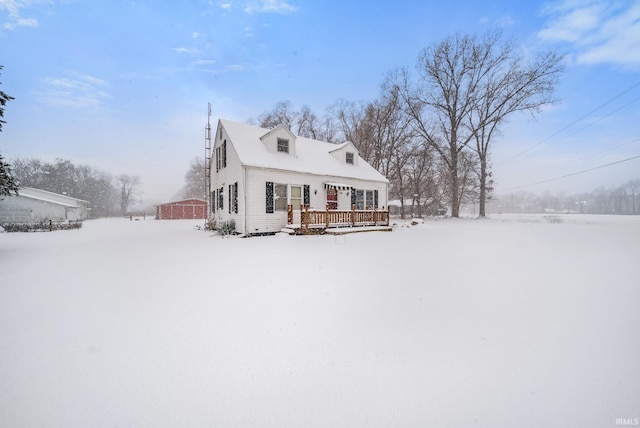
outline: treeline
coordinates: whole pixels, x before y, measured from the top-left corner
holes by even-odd
[[[501,127],[513,113],[523,112],[535,115],[546,105],[556,102],[552,94],[562,71],[561,56],[552,51],[526,56],[513,41],[504,39],[500,33],[488,33],[482,36],[453,36],[427,47],[420,54],[413,74],[406,67],[389,72],[381,84],[379,98],[367,102],[339,101],[329,107],[325,116],[320,118],[305,105],[297,112],[288,101],[279,102],[274,109],[251,121],[269,129],[285,123],[295,134],[334,143],[350,141],[357,147],[360,155],[390,180],[390,197],[402,201],[411,199],[421,214],[430,214],[447,205],[452,216],[458,217],[461,204],[474,200],[480,200],[479,216],[484,216],[486,203],[492,191],[490,156],[494,138],[500,134]]]
[[[111,174],[86,165],[75,165],[69,160],[57,159],[53,162],[44,162],[36,158],[18,158],[12,161],[13,175],[20,187],[31,187],[89,201],[91,210],[89,216],[93,218],[113,216],[125,213],[137,200],[136,196],[139,183],[139,178],[135,176],[121,175],[115,178]]]
[[[558,212],[570,212],[590,214],[607,214],[640,215],[640,179],[635,179],[617,187],[611,188],[599,188],[589,193],[583,193],[567,195],[554,195],[548,192],[539,195],[524,191],[496,197],[492,202],[490,211],[497,213],[529,213]]]

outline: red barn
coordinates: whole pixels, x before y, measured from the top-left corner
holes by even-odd
[[[207,204],[205,200],[194,198],[190,199],[162,204],[156,206],[156,219],[207,219]]]

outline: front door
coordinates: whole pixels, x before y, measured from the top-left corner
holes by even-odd
[[[300,223],[301,219],[300,216],[300,212],[302,205],[302,186],[290,185],[290,203],[292,207],[293,213],[293,218],[290,220],[294,223]]]

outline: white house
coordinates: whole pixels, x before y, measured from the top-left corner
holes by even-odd
[[[89,205],[88,201],[75,198],[64,195],[27,187],[23,187],[19,189],[18,195],[7,196],[0,200],[0,223],[21,223],[38,222],[46,220],[58,221],[73,220],[82,220],[86,219]]]
[[[294,219],[300,220],[300,210],[336,211],[361,210],[382,211],[387,209],[388,189],[389,181],[375,169],[360,157],[356,148],[351,142],[333,144],[294,135],[286,126],[280,125],[272,130],[222,119],[218,122],[210,160],[211,190],[210,218],[218,222],[234,220],[237,232],[248,235],[274,233],[279,231]]]

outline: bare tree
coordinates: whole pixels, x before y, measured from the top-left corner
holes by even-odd
[[[513,41],[502,42],[500,33],[489,33],[482,38],[474,40],[473,44],[478,56],[473,60],[474,66],[480,70],[475,100],[465,122],[468,131],[473,135],[476,144],[473,148],[480,162],[478,174],[479,182],[479,217],[486,216],[486,202],[490,188],[487,182],[490,178],[489,165],[490,145],[496,135],[500,135],[500,126],[506,123],[508,116],[516,112],[523,111],[535,115],[544,106],[555,102],[553,95],[558,79],[563,69],[561,64],[562,57],[553,51],[545,52],[528,63],[518,55]]]
[[[185,176],[185,181],[186,183],[180,193],[180,197],[185,198],[198,198],[202,199],[205,198],[205,160],[200,157],[196,157],[191,161],[190,166]]]
[[[401,87],[407,112],[412,116],[415,128],[426,144],[431,145],[438,154],[447,169],[449,180],[451,215],[458,218],[462,193],[466,185],[459,165],[461,153],[475,140],[484,161],[479,170],[481,182],[487,183],[489,143],[507,116],[515,111],[533,111],[551,101],[549,97],[561,69],[559,65],[561,57],[552,52],[542,56],[530,66],[525,66],[523,60],[517,56],[512,43],[502,43],[501,33],[489,33],[482,37],[455,35],[428,47],[421,52],[418,62],[418,78],[415,84],[410,83],[408,72],[404,71]],[[482,198],[486,198],[486,184]]]
[[[118,176],[117,180],[120,190],[120,204],[121,212],[124,216],[129,210],[132,205],[138,202],[139,186],[141,182],[139,176],[131,176],[125,174]]]
[[[307,105],[303,105],[299,113],[298,113],[296,122],[297,126],[296,135],[302,136],[314,139],[318,139],[319,133],[318,121],[317,117],[311,110]]]
[[[280,125],[284,125],[292,131],[298,115],[293,108],[291,102],[286,100],[277,103],[272,111],[263,113],[258,118],[260,126],[266,128],[274,128]]]
[[[640,214],[640,179],[636,179],[628,182],[625,186],[628,194],[630,198],[631,209],[629,213],[630,214],[636,215]]]
[[[430,211],[432,215],[439,206],[440,199],[436,163],[433,157],[432,150],[428,145],[420,145],[415,148],[409,161],[408,172],[407,174],[414,205],[414,213],[417,217],[421,218],[423,214],[423,209],[427,204],[433,207]]]
[[[91,212],[91,217],[101,217],[113,215],[119,212],[118,189],[114,188],[112,175],[86,165],[75,165],[70,160],[58,159],[53,162],[43,162],[37,158],[17,158],[13,161],[15,176],[21,186],[32,187],[56,193],[62,193],[77,198],[86,200],[90,202]]]
[[[361,155],[365,160],[369,161],[369,157],[367,149],[364,143],[366,139],[364,126],[367,106],[365,103],[358,103],[341,99],[328,108],[329,113],[334,117],[337,122],[340,133],[340,138],[344,141],[351,141],[358,149]]]

